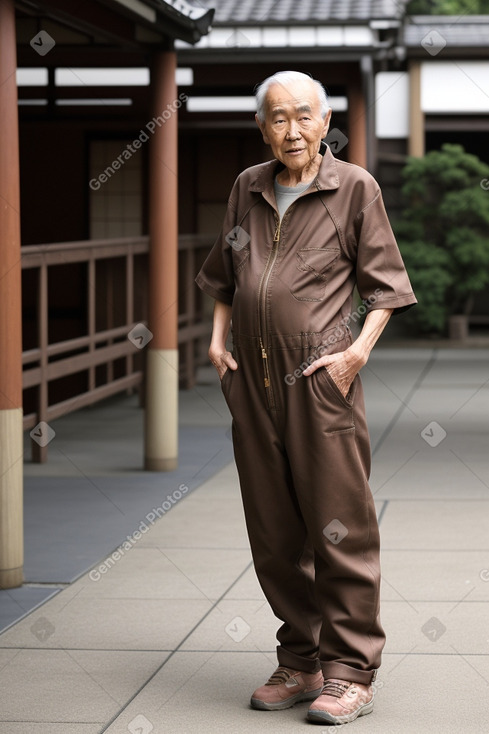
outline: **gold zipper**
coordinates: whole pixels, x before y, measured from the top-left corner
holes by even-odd
[[[263,363],[264,373],[264,382],[265,388],[270,388],[270,379],[268,363],[268,357],[261,338],[260,336],[260,343]]]
[[[273,241],[274,243],[278,243],[280,239],[281,220],[279,220],[276,225],[276,229],[275,229]]]
[[[270,273],[275,263],[278,253],[278,244],[280,240],[281,226],[281,222],[278,218],[276,224],[273,239],[273,244],[271,252],[264,271],[262,277],[259,290],[260,335],[260,344],[264,373],[264,383],[269,399],[270,404],[274,403],[269,394],[270,386],[270,374],[269,370],[268,357],[265,346],[263,342],[262,336],[266,338],[267,329],[266,328],[266,317],[264,300],[264,294],[266,297],[266,289]]]

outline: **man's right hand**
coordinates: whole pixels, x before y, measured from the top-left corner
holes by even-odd
[[[221,348],[215,348],[211,345],[208,353],[211,361],[218,373],[220,379],[221,381],[227,369],[236,370],[238,369],[238,365],[230,352]]]
[[[216,300],[214,308],[213,325],[212,335],[208,354],[211,361],[217,370],[221,381],[227,369],[237,370],[238,366],[231,353],[226,348],[226,343],[231,321],[232,310],[231,306]]]

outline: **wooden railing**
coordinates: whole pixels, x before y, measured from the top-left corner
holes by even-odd
[[[139,349],[127,336],[136,324],[147,323],[147,269],[148,237],[138,237],[29,246],[22,247],[24,329],[27,346],[23,353],[24,429],[33,429],[41,422],[49,422],[63,415],[123,391],[131,391],[142,385],[144,380],[144,350]],[[211,327],[210,315],[205,308],[205,303],[194,284],[194,277],[212,243],[213,237],[187,235],[179,237],[179,319],[180,385],[187,388],[194,384],[196,367],[206,360],[207,345]],[[47,460],[47,441],[39,439],[32,442],[33,460],[41,462]],[[70,285],[65,279],[75,272],[77,293],[70,301],[78,303],[73,311],[65,308],[63,301],[69,300]],[[62,291],[61,295],[53,308],[53,296]],[[42,429],[36,429],[36,435],[43,436]]]

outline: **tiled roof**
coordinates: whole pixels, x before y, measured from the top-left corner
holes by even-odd
[[[407,18],[404,33],[404,43],[409,47],[416,47],[421,45],[421,41],[426,38],[430,32],[435,31],[440,35],[448,47],[489,47],[489,16],[480,16],[413,16]]]
[[[352,21],[367,21],[371,19],[401,19],[404,14],[404,8],[406,0],[199,0],[199,4],[216,9],[213,26],[225,25],[262,24],[323,23],[327,22],[336,23]]]

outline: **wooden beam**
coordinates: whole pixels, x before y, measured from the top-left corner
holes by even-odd
[[[421,108],[421,61],[411,61],[409,65],[409,130],[408,153],[410,156],[421,157],[425,154],[425,143],[424,114]]]
[[[60,23],[78,32],[83,32],[91,36],[98,36],[110,43],[122,44],[136,47],[140,46],[135,39],[135,26],[134,22],[100,3],[95,0],[85,0],[81,3],[77,0],[43,0],[40,4],[38,15],[41,19],[45,17]]]

